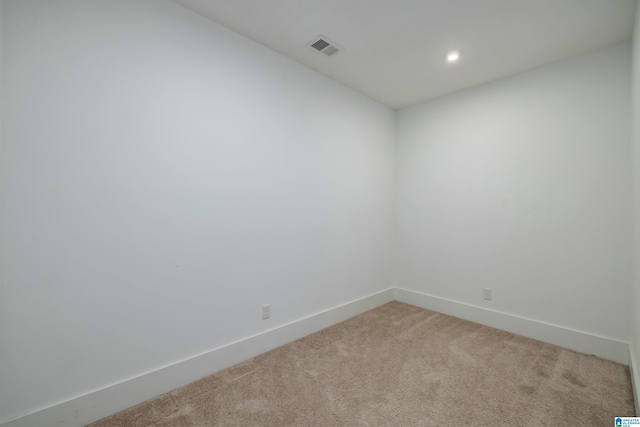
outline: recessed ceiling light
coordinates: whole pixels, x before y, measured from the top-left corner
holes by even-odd
[[[452,62],[454,62],[458,60],[459,59],[462,52],[459,50],[452,50],[448,52],[447,51],[446,57],[447,61]]]

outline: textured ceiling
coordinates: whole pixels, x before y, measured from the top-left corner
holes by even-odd
[[[315,0],[172,0],[194,11],[393,108],[399,108],[628,40],[632,37],[636,0]],[[313,51],[307,44],[321,33],[345,49],[331,59]],[[445,53],[453,48],[463,50],[462,59],[452,64],[445,61]]]

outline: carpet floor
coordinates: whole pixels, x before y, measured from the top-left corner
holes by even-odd
[[[635,412],[629,370],[627,366],[431,311],[394,301],[146,402],[94,423],[92,427],[137,426],[448,426],[611,426],[615,416],[633,416]]]

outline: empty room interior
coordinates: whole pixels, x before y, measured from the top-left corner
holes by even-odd
[[[326,0],[0,0],[0,425],[86,425],[163,395],[183,423],[192,422],[174,391],[214,374],[223,384],[231,371],[255,388],[226,405],[248,413],[254,425],[396,424],[429,425],[466,413],[497,425],[520,407],[520,425],[552,425],[543,414],[593,419],[605,409],[590,403],[591,415],[570,406],[574,400],[618,403],[617,391],[626,390],[628,411],[605,416],[636,416],[640,370],[640,14],[635,0]],[[259,361],[285,364],[316,389],[297,393],[291,382],[272,380],[277,403],[260,398],[253,373]],[[592,392],[588,365],[596,362],[624,376],[600,381],[613,392]],[[516,384],[544,358],[555,358],[536,385]],[[520,403],[492,400],[492,377],[515,383],[500,387]],[[360,400],[353,409],[328,391],[332,380]],[[222,406],[238,383],[199,394]],[[378,347],[375,364],[354,363],[354,350],[371,351]],[[287,399],[307,394],[316,403],[289,409]],[[421,407],[402,411],[397,405],[418,395]],[[373,394],[358,394],[358,382],[375,386]],[[233,420],[202,418],[207,423],[233,425]],[[519,364],[500,367],[511,351]],[[526,345],[541,352],[527,359]],[[495,357],[487,353],[490,343],[500,349]],[[430,402],[445,405],[428,413]],[[465,365],[473,374],[455,375]]]

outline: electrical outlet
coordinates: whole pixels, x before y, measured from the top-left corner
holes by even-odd
[[[484,289],[483,290],[483,299],[486,300],[492,300],[492,290],[487,288],[486,288]]]
[[[270,305],[268,304],[262,306],[262,319],[264,320],[270,318]]]

